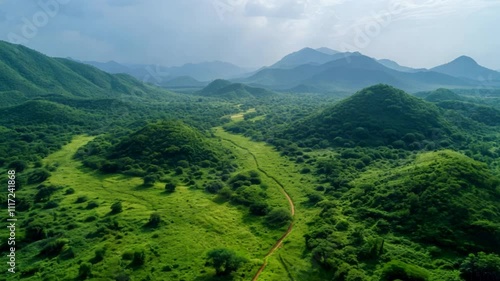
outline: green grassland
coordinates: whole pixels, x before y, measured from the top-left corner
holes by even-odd
[[[93,139],[92,137],[78,136],[69,144],[43,160],[45,165],[58,167],[44,184],[63,187],[52,196],[51,201],[56,201],[59,207],[46,210],[38,208],[29,213],[19,213],[19,220],[26,222],[36,213],[36,220],[47,224],[47,230],[58,234],[54,236],[68,239],[64,252],[71,251],[75,254],[73,259],[58,257],[41,259],[38,254],[46,241],[42,240],[21,248],[18,253],[20,271],[25,272],[26,280],[64,280],[69,277],[78,275],[78,268],[80,263],[93,260],[96,249],[106,248],[104,259],[92,265],[94,280],[109,280],[121,273],[132,276],[137,280],[191,280],[211,280],[213,270],[204,266],[206,253],[209,249],[223,247],[232,248],[251,261],[236,276],[236,280],[247,280],[257,269],[266,253],[281,235],[283,230],[273,230],[263,227],[261,222],[249,215],[240,207],[216,200],[216,196],[185,186],[179,186],[173,194],[166,194],[162,185],[158,182],[153,188],[142,188],[142,179],[119,175],[103,175],[83,167],[81,163],[72,158],[77,149]],[[123,255],[138,249],[144,250],[146,255],[145,265],[139,267],[129,267],[130,262],[123,259]],[[264,183],[268,185],[272,205],[287,204],[270,179],[263,179]],[[152,212],[159,212],[163,223],[157,228],[148,228],[146,225]],[[236,151],[244,169],[255,169],[242,151]],[[36,190],[36,186],[26,186],[18,195],[25,198],[32,196]],[[122,202],[123,212],[116,214],[110,214],[110,206],[117,201]],[[120,225],[112,230],[101,226],[115,223]],[[74,188],[74,194],[65,195],[65,189]],[[89,202],[97,202],[97,207],[89,209]],[[86,197],[86,202],[75,203],[80,197]],[[274,263],[270,262],[270,268],[272,273]],[[261,280],[277,280],[271,278]]]

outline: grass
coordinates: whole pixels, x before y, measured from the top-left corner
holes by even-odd
[[[62,260],[57,258],[43,259],[36,257],[45,241],[32,243],[18,251],[20,270],[37,268],[38,272],[24,280],[35,280],[77,277],[79,264],[95,259],[95,249],[106,248],[104,259],[92,266],[93,280],[105,280],[110,279],[123,272],[140,280],[148,277],[152,280],[211,280],[215,270],[205,267],[205,255],[208,250],[221,247],[233,249],[250,260],[249,264],[237,274],[245,280],[256,272],[266,253],[283,232],[279,230],[269,230],[262,225],[261,221],[252,217],[239,207],[217,201],[213,195],[184,186],[179,186],[173,194],[166,194],[161,182],[150,188],[142,188],[142,179],[118,175],[103,175],[83,167],[81,163],[72,158],[78,148],[90,141],[93,137],[77,136],[59,151],[43,160],[44,165],[58,166],[46,183],[64,187],[51,197],[60,205],[57,209],[44,210],[38,209],[19,214],[19,218],[22,222],[32,215],[50,225],[50,229],[68,239],[68,245],[76,255],[74,259]],[[146,254],[146,263],[140,267],[129,267],[130,262],[121,257],[134,249],[144,249]],[[103,233],[96,234],[94,238],[89,238],[89,233],[95,233],[111,219],[117,220],[120,230],[107,230]],[[152,212],[159,212],[163,221],[158,228],[150,228],[145,226]],[[287,204],[277,191],[269,193],[273,205]],[[112,204],[117,201],[122,201],[123,212],[116,214],[110,214]],[[24,197],[32,197],[36,190],[34,186],[28,186],[21,192]],[[242,154],[241,166],[246,169],[253,169]],[[85,208],[91,200],[99,206],[92,209]],[[83,203],[75,203],[80,196],[85,196],[89,199]],[[74,188],[74,194],[64,195],[64,190]],[[272,183],[265,179],[264,183],[269,184],[271,189]],[[74,225],[68,230],[70,224]]]
[[[259,278],[260,281],[269,280],[290,280],[290,276],[295,280],[324,280],[325,276],[321,270],[312,268],[310,257],[303,254],[305,249],[305,240],[303,236],[307,233],[307,223],[314,219],[317,215],[318,209],[308,207],[304,204],[307,192],[313,188],[314,179],[312,175],[306,175],[299,173],[303,165],[298,165],[280,156],[278,152],[270,146],[262,142],[255,142],[243,136],[231,134],[225,131],[221,128],[215,128],[215,134],[220,138],[234,142],[252,152],[256,157],[260,167],[284,185],[286,190],[294,201],[296,210],[294,221],[294,227],[290,235],[286,238],[282,247],[273,255],[268,258],[268,264],[266,268]],[[288,207],[288,203],[278,188],[277,184],[274,183],[269,189],[275,190],[277,196],[282,198],[281,207]],[[246,158],[248,166],[256,166],[253,160],[249,154]],[[234,149],[238,149],[232,143],[226,141],[226,145],[232,146]],[[281,255],[288,266],[285,266],[278,256]],[[242,149],[239,149],[243,154]]]

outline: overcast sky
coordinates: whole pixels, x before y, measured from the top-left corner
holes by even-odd
[[[0,39],[16,43],[21,43],[51,56],[70,57],[82,60],[106,61],[113,60],[124,63],[159,63],[167,66],[218,60],[230,62],[242,66],[255,66],[270,65],[288,53],[307,47],[327,47],[341,51],[358,51],[371,57],[392,59],[403,65],[415,67],[430,67],[447,62],[461,55],[469,55],[485,66],[500,70],[500,37],[497,30],[500,25],[500,0],[407,0],[399,1],[377,0],[0,0]]]

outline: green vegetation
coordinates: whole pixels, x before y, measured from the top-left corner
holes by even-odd
[[[0,42],[0,100],[0,166],[4,180],[7,168],[16,170],[16,214],[19,224],[16,246],[19,272],[15,280],[251,280],[264,264],[258,280],[367,280],[498,280],[500,272],[500,130],[500,101],[496,90],[440,90],[415,94],[425,101],[386,85],[371,86],[339,102],[336,95],[276,93],[222,80],[215,81],[199,92],[184,94],[171,93],[123,75],[110,75],[69,60],[50,58],[21,46]],[[0,249],[5,256],[10,249],[4,240]]]

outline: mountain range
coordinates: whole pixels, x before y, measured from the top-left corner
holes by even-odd
[[[192,80],[190,86],[198,84],[208,84],[199,81],[208,82],[217,79],[229,79],[238,77],[253,70],[249,68],[243,68],[230,63],[218,61],[197,63],[196,64],[190,63],[179,66],[168,67],[155,64],[137,64],[131,65],[121,64],[114,61],[110,61],[105,63],[92,61],[82,61],[82,62],[96,67],[102,70],[113,74],[124,73],[128,74],[142,81],[168,87],[169,82],[180,77],[188,77]]]

